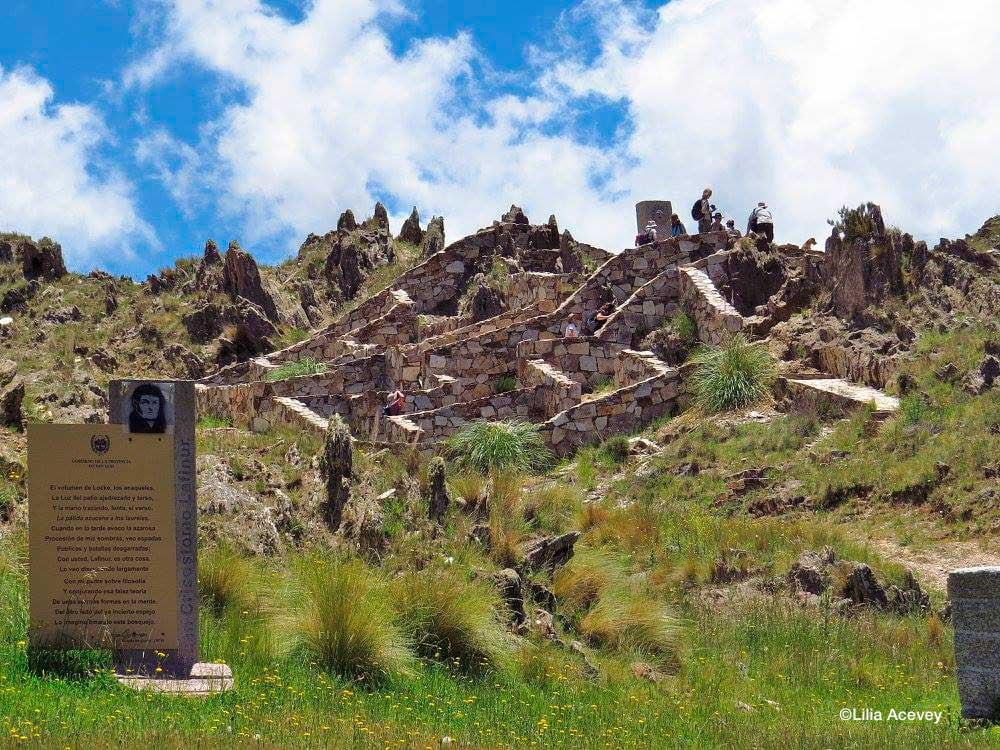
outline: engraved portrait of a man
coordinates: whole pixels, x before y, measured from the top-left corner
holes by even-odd
[[[131,407],[129,415],[129,433],[166,433],[167,420],[166,422],[165,396],[159,386],[149,383],[145,383],[136,387],[131,396]]]

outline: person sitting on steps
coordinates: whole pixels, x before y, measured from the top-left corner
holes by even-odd
[[[579,329],[572,318],[567,324],[564,333],[564,338],[579,338]]]
[[[383,416],[399,416],[404,412],[405,408],[406,399],[405,395],[402,391],[398,389],[389,394],[388,401],[383,408]]]

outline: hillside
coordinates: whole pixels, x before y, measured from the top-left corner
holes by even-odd
[[[445,246],[439,218],[426,233],[414,216],[395,237],[377,214],[359,227],[347,213],[327,236],[307,238],[297,257],[277,267],[258,266],[234,245],[224,255],[214,246],[145,281],[65,273],[52,241],[0,238],[0,314],[14,319],[1,331],[0,408],[23,380],[23,406],[9,409],[0,457],[0,732],[39,745],[175,744],[344,747],[993,746],[997,734],[960,720],[952,625],[942,581],[949,568],[1000,561],[1000,216],[965,238],[928,246],[884,222],[877,205],[844,209],[823,250],[710,235],[665,240],[612,255],[575,240],[554,221],[535,225],[516,206],[478,233]],[[40,663],[25,647],[26,615],[23,420],[102,420],[108,378],[146,375],[199,378],[199,483],[203,656],[234,667],[236,690],[194,706],[111,688],[100,653],[63,664]],[[840,721],[844,707],[940,711],[931,722]],[[607,302],[614,311],[600,329],[567,339],[566,328]],[[380,419],[380,408],[395,387],[404,390],[405,410]],[[365,643],[346,654],[331,633]]]

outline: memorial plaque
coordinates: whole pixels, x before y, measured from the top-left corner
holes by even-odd
[[[178,648],[178,576],[175,544],[174,449],[172,437],[165,434],[124,434],[108,425],[67,425],[33,424],[28,427],[30,578],[31,639],[35,646],[54,647],[165,650]]]

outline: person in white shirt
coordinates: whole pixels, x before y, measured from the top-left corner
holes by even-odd
[[[761,201],[758,204],[752,215],[756,233],[765,237],[770,244],[774,239],[773,216],[765,202]]]

